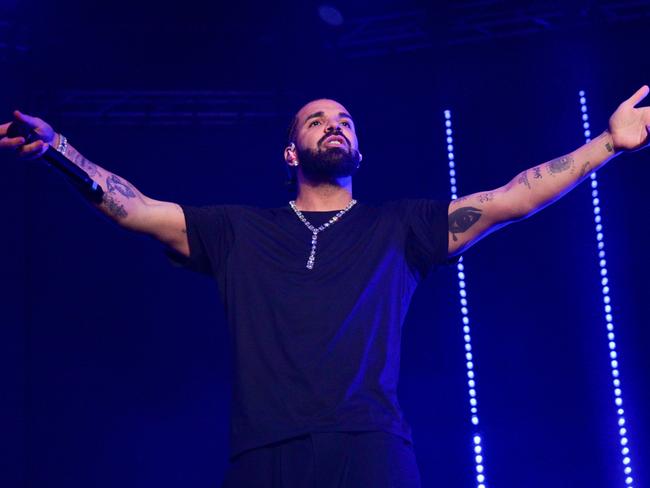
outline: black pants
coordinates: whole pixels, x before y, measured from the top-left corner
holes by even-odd
[[[222,488],[420,488],[420,477],[412,444],[400,437],[389,433],[373,432],[347,432],[313,433],[247,451],[232,459]]]

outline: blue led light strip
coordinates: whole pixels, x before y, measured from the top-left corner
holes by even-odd
[[[605,254],[605,247],[597,177],[595,172],[590,175],[592,192],[592,198],[596,235],[604,308],[604,315],[606,323],[611,371],[613,382],[614,400],[616,407],[619,439],[620,443],[625,484],[626,488],[633,488],[633,483],[629,443],[627,432],[626,421],[624,414],[618,355],[616,347],[609,283]],[[581,115],[584,132],[585,142],[591,141],[591,134],[585,94],[582,89],[579,93],[579,98],[581,109]]]
[[[486,488],[486,477],[484,471],[482,438],[478,431],[479,422],[475,375],[469,321],[467,294],[465,280],[465,269],[462,256],[457,265],[458,281],[465,348],[465,352],[471,420],[474,427],[473,436],[473,445],[476,474],[477,488]],[[457,199],[457,186],[451,117],[451,113],[448,109],[444,111],[449,169],[451,198],[453,200]]]

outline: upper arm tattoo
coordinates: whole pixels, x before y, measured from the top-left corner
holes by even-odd
[[[478,196],[478,199],[480,203],[485,203],[489,201],[493,200],[494,196],[494,192],[486,192],[488,193],[484,193]]]
[[[122,195],[127,198],[135,198],[136,194],[133,188],[129,184],[124,182],[114,174],[111,174],[106,180],[108,191],[110,193],[118,192]]]
[[[117,200],[109,193],[103,193],[103,203],[108,213],[117,219],[121,219],[127,217],[128,213],[122,204]]]
[[[482,212],[480,209],[473,207],[462,207],[449,214],[448,219],[449,231],[452,235],[454,241],[458,240],[455,234],[466,232],[471,227],[480,219]]]

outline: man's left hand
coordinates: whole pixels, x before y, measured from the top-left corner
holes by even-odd
[[[650,107],[643,107],[635,108],[648,94],[650,89],[647,85],[643,85],[636,93],[619,105],[617,109],[612,115],[609,120],[609,131],[612,137],[614,151],[633,151],[641,149],[650,143]]]

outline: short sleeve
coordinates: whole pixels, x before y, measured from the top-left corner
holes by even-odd
[[[233,238],[232,226],[228,217],[227,206],[212,206],[198,207],[181,205],[185,219],[190,255],[186,257],[172,250],[164,250],[168,257],[175,265],[187,268],[193,271],[212,276],[216,276],[225,263]]]
[[[443,201],[421,199],[417,200],[407,200],[403,202],[404,221],[406,228],[405,252],[407,261],[412,270],[421,278],[425,277],[431,270],[440,265],[449,264],[455,260],[448,259],[448,215],[449,201]]]

